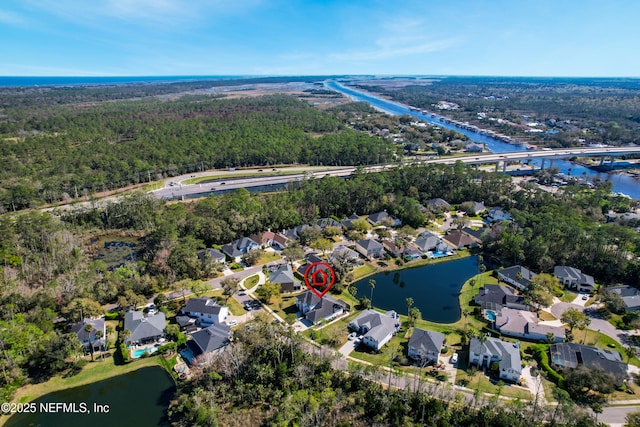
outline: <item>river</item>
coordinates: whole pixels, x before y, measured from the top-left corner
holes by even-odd
[[[478,143],[485,144],[488,149],[495,153],[521,152],[527,150],[524,145],[509,144],[493,137],[459,127],[452,123],[444,123],[439,116],[432,117],[419,111],[412,111],[408,106],[395,102],[383,99],[377,96],[347,87],[335,81],[325,81],[325,87],[342,93],[355,100],[368,103],[373,107],[392,115],[410,115],[422,121],[461,133]],[[640,179],[625,174],[597,172],[566,160],[553,160],[553,166],[559,168],[560,172],[577,177],[586,177],[590,180],[610,181],[613,185],[613,191],[628,195],[636,199],[640,199]]]

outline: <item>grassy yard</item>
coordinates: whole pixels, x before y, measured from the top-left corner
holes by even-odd
[[[622,355],[623,362],[627,362],[627,356],[624,347],[612,338],[600,332],[588,329],[585,336],[585,331],[575,330],[574,333],[575,338],[574,342],[582,343],[584,339],[584,344],[588,345],[592,345],[600,348],[618,351]],[[640,367],[640,360],[637,356],[626,363]]]
[[[567,290],[564,290],[563,296],[559,298],[562,302],[569,303],[573,301],[577,296],[577,293],[572,292]]]
[[[250,289],[254,287],[259,281],[259,275],[255,274],[257,275],[253,275],[245,279],[244,283],[244,287],[247,289]]]
[[[376,272],[377,270],[374,266],[368,263],[365,263],[365,264],[353,270],[353,278],[354,276],[353,282],[355,282],[359,280]]]
[[[466,370],[458,369],[456,377],[456,382],[467,382],[466,387],[473,390],[478,390],[483,393],[497,394],[500,390],[500,395],[523,399],[524,400],[530,400],[532,396],[529,390],[518,386],[506,383],[501,389],[497,384],[493,384],[489,378],[484,375],[481,371],[475,371],[475,375],[470,375]]]
[[[262,256],[258,259],[257,265],[265,264],[280,260],[283,259],[281,255],[277,253],[269,251],[265,251]]]
[[[389,356],[385,354],[385,349],[389,348],[394,344],[399,346],[400,354],[406,355],[409,338],[405,338],[405,334],[402,330],[397,334],[385,345],[381,351],[377,352],[363,345],[358,346],[350,355],[351,357],[381,366],[389,366]]]
[[[557,320],[557,318],[551,313],[546,311],[540,310],[542,311],[539,311],[538,315],[541,321],[550,321]]]
[[[281,294],[271,298],[270,303],[266,305],[275,313],[284,318],[288,314],[297,312],[296,302],[296,298],[298,294],[286,293],[288,294]]]
[[[217,289],[208,292],[203,295],[216,299],[220,304],[228,306],[230,311],[232,315],[239,316],[244,314],[248,312],[244,308],[235,298],[231,297],[227,299],[223,294],[223,292],[221,289]]]
[[[17,390],[14,400],[16,402],[29,402],[51,392],[72,388],[84,385],[131,372],[144,367],[159,365],[159,355],[150,357],[137,359],[125,365],[115,365],[112,357],[101,360],[98,359],[94,362],[90,362],[77,374],[66,378],[58,375],[43,383],[26,385]]]

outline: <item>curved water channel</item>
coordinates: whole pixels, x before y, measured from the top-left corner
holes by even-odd
[[[325,86],[333,90],[340,92],[357,101],[366,102],[375,108],[393,115],[410,115],[422,121],[461,133],[478,143],[483,144],[494,153],[524,152],[527,148],[523,145],[510,144],[490,136],[462,128],[452,123],[444,122],[441,117],[412,110],[407,106],[396,102],[386,100],[371,94],[349,88],[335,81],[326,81]],[[553,166],[559,168],[562,173],[578,177],[584,176],[593,181],[597,179],[604,181],[610,181],[613,185],[613,191],[623,193],[636,199],[640,199],[640,180],[626,174],[604,173],[595,171],[565,160],[553,160]],[[540,162],[532,161],[539,166]]]

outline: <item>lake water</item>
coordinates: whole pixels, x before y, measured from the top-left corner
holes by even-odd
[[[358,291],[357,297],[370,297],[371,290],[369,286],[369,280],[375,280],[376,284],[373,294],[373,305],[384,310],[394,310],[400,314],[407,314],[406,298],[412,297],[414,301],[414,306],[421,311],[423,319],[439,323],[452,323],[458,321],[461,316],[459,294],[464,282],[478,273],[478,261],[476,256],[450,261],[446,261],[425,266],[376,274],[354,283]]]
[[[412,111],[405,105],[383,99],[377,96],[344,86],[335,81],[328,81],[324,84],[329,88],[342,93],[357,101],[366,102],[378,109],[393,115],[410,115],[422,121],[464,134],[472,140],[481,144],[485,144],[489,150],[494,153],[520,152],[526,150],[526,146],[506,143],[495,138],[459,127],[452,123],[445,123],[438,117],[432,117],[419,111]],[[613,185],[613,191],[626,194],[636,199],[640,199],[640,179],[624,174],[617,174],[601,173],[565,160],[553,160],[553,166],[559,168],[560,172],[579,178],[584,176],[592,180],[610,181]],[[537,161],[531,162],[539,166],[541,162]],[[546,167],[550,164],[547,160]]]
[[[37,414],[16,414],[7,421],[5,427],[47,426],[56,427],[115,427],[169,426],[166,411],[169,403],[175,392],[175,385],[172,379],[164,369],[156,366],[144,368],[123,375],[71,389],[50,393],[34,401],[40,410],[40,403],[85,403],[88,409],[93,410],[94,404],[109,405],[109,413],[42,413],[39,409]]]

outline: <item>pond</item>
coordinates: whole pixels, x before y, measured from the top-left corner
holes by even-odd
[[[409,269],[379,273],[354,283],[358,291],[357,297],[370,297],[371,291],[368,280],[374,279],[376,283],[373,293],[373,305],[384,310],[394,310],[400,314],[407,314],[406,299],[410,297],[414,300],[414,306],[420,310],[424,320],[440,323],[453,323],[459,321],[461,314],[459,300],[459,293],[465,281],[479,273],[477,256],[451,261],[447,261]]]
[[[51,393],[35,400],[38,411],[34,414],[16,414],[7,421],[4,427],[23,427],[27,426],[102,427],[132,427],[169,425],[166,415],[168,405],[175,392],[175,383],[164,369],[157,366],[144,368],[122,375],[83,386]],[[45,405],[50,408],[56,408],[52,403],[76,404],[75,409],[80,410],[83,403],[91,413],[44,413],[40,408]],[[108,413],[94,413],[94,404],[108,405]],[[58,406],[58,412],[63,410]]]

